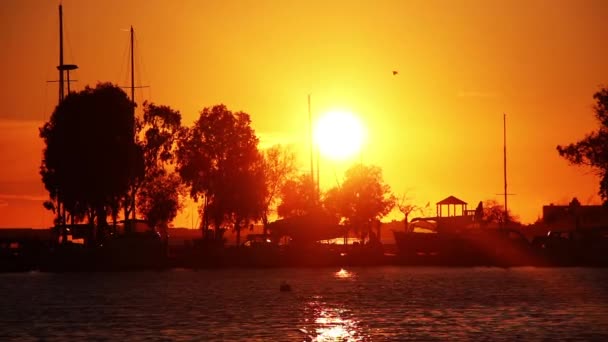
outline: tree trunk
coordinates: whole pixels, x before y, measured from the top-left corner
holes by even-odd
[[[168,232],[168,226],[166,223],[162,223],[160,227],[161,236],[163,249],[163,256],[168,256],[168,241],[169,237]]]
[[[201,227],[202,235],[203,239],[209,238],[208,237],[209,230],[208,219],[208,201],[206,196],[205,195],[204,201],[202,214]]]
[[[132,213],[132,218],[134,222],[136,219],[136,204],[135,200],[136,196],[136,191],[135,186],[132,190],[131,198],[132,204],[132,209],[131,207]]]
[[[107,226],[107,220],[106,213],[105,209],[103,205],[101,205],[96,208],[96,216],[97,224],[95,228],[93,229],[94,231],[94,236],[93,240],[96,242],[101,234],[101,230],[106,226]]]
[[[62,244],[66,244],[67,242],[68,234],[66,225],[59,219],[60,231],[61,229],[62,237]]]
[[[263,215],[262,219],[263,223],[263,234],[265,237],[268,233],[268,219],[267,215]]]
[[[127,221],[129,218],[129,213],[127,200],[125,200],[124,207],[124,226],[126,229],[127,225]]]
[[[235,221],[236,239],[236,246],[239,247],[240,247],[240,232],[241,228],[240,225],[241,219],[237,218]]]
[[[117,222],[118,210],[113,210],[112,215],[112,230],[115,235],[117,228]]]

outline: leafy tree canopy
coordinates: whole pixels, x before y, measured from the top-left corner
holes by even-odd
[[[140,144],[144,153],[144,158],[147,174],[151,171],[160,172],[164,172],[166,167],[174,161],[174,147],[176,139],[182,129],[181,124],[181,115],[179,111],[174,110],[168,106],[156,105],[154,103],[144,102],[143,121],[139,125],[139,131],[142,131]]]
[[[263,160],[257,148],[258,140],[252,127],[249,115],[242,112],[233,113],[222,104],[209,108],[204,108],[191,128],[185,129],[181,134],[178,142],[177,159],[177,170],[186,184],[190,186],[190,195],[195,200],[203,196],[207,204],[203,213],[211,218],[216,229],[224,223],[233,223],[238,235],[242,223],[250,219],[261,218],[265,195]]]
[[[182,207],[182,203],[180,197],[182,187],[181,180],[178,175],[174,173],[155,176],[154,181],[146,184],[138,193],[139,205],[139,210],[144,216],[151,227],[156,227],[160,226],[164,228],[169,222],[173,220]]]
[[[136,163],[142,159],[137,157],[139,151],[133,138],[134,126],[133,105],[122,89],[109,83],[100,83],[95,88],[87,87],[82,91],[69,94],[55,109],[50,119],[40,130],[40,135],[45,144],[41,169],[42,180],[52,199],[56,200],[63,204],[68,212],[79,218],[95,210],[99,224],[103,223],[108,210],[116,207],[114,202],[127,191],[133,173],[143,171],[143,165]]]
[[[325,203],[326,207],[335,212],[346,220],[347,224],[358,230],[369,228],[369,224],[379,220],[390,212],[395,204],[395,199],[391,192],[390,187],[383,181],[381,169],[376,166],[368,166],[357,164],[348,169],[345,174],[345,179],[341,187],[337,188],[331,189],[326,196]]]
[[[561,145],[557,146],[558,153],[572,164],[588,166],[595,170],[600,177],[599,193],[604,202],[608,201],[608,88],[602,88],[592,96],[596,101],[594,108],[595,116],[598,121],[600,126],[598,130],[590,133],[584,138],[578,142],[563,146]]]
[[[164,227],[173,220],[182,206],[180,196],[183,191],[183,185],[178,175],[173,172],[176,138],[182,130],[181,123],[181,114],[170,107],[144,102],[143,121],[138,123],[138,135],[140,139],[139,143],[143,152],[145,171],[145,176],[137,187],[137,195],[140,211],[152,227],[160,226]]]
[[[319,208],[316,191],[316,187],[309,174],[301,174],[294,179],[287,180],[280,189],[280,203],[277,208],[277,214],[281,217],[286,218],[299,216],[303,216],[316,213]]]
[[[263,151],[263,165],[265,178],[266,196],[264,203],[264,209],[263,218],[265,225],[268,221],[268,217],[271,212],[277,205],[281,192],[287,181],[293,177],[296,170],[296,160],[294,151],[291,148],[279,145],[275,145]]]
[[[505,223],[505,218],[504,205],[500,204],[495,200],[485,200],[481,206],[477,208],[482,208],[481,218],[481,222],[483,226],[494,224],[501,225]],[[518,217],[513,215],[509,209],[507,214],[507,218],[509,222],[513,223],[517,223],[520,219]]]

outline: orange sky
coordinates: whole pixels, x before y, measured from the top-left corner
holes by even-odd
[[[515,193],[508,206],[527,223],[539,217],[543,203],[565,203],[575,195],[584,203],[597,202],[597,178],[585,169],[570,166],[556,154],[555,145],[573,142],[596,127],[592,113],[593,93],[608,80],[608,24],[608,1],[279,1],[250,0],[232,1],[164,1],[136,0],[82,1],[63,1],[65,24],[65,62],[79,65],[73,90],[104,80],[124,85],[128,82],[128,26],[136,29],[138,82],[152,86],[137,93],[138,103],[145,99],[178,108],[189,125],[203,107],[220,103],[251,114],[254,127],[265,145],[277,142],[292,143],[301,151],[302,170],[307,170],[307,94],[312,94],[314,116],[335,108],[355,112],[367,126],[368,138],[362,154],[364,162],[379,165],[396,195],[407,191],[418,204],[433,203],[452,194],[475,206],[478,201],[495,198],[502,192],[502,112],[508,114],[509,192]],[[4,68],[0,83],[3,98],[0,125],[0,227],[47,227],[52,220],[41,204],[46,195],[38,174],[42,145],[36,129],[50,116],[57,99],[57,84],[45,82],[57,78],[57,1],[5,0],[0,5],[0,63]],[[335,186],[347,164],[321,161],[322,186]],[[179,217],[177,225],[190,226],[189,212]]]

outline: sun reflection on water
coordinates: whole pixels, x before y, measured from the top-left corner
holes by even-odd
[[[364,337],[361,325],[359,321],[352,318],[350,310],[343,308],[330,306],[329,304],[320,300],[320,297],[315,297],[316,300],[307,303],[306,310],[312,319],[306,321],[313,323],[310,327],[308,339],[312,341],[363,341]]]
[[[342,268],[341,269],[333,275],[337,278],[351,278],[355,276],[356,275],[352,272],[350,272]]]

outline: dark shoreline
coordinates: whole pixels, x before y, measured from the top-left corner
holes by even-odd
[[[313,253],[302,251],[259,251],[243,248],[225,248],[225,249],[197,251],[193,250],[188,255],[133,259],[110,258],[106,255],[89,252],[74,254],[68,252],[47,254],[35,259],[15,257],[11,259],[2,258],[0,265],[0,273],[8,273],[38,271],[43,272],[124,272],[150,270],[161,271],[175,269],[208,269],[287,268],[312,268],[381,267],[385,266],[416,267],[468,268],[476,267],[501,268],[524,267],[559,268],[565,267],[608,268],[608,260],[581,260],[574,257],[560,258],[543,255],[530,255],[528,262],[510,262],[502,260],[484,259],[447,259],[434,256],[409,257],[397,254],[383,254],[366,251],[356,251],[351,254],[324,252]]]

